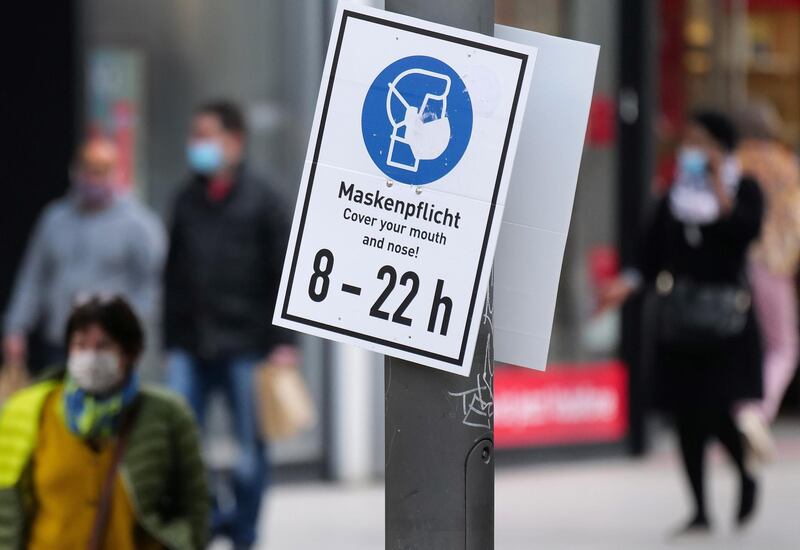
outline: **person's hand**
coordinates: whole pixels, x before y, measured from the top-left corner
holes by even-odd
[[[634,291],[635,287],[630,281],[623,277],[617,277],[600,288],[597,296],[598,300],[594,314],[597,316],[611,309],[615,309],[622,305]]]
[[[299,365],[300,355],[298,348],[296,346],[284,344],[276,347],[270,354],[267,359],[267,363],[271,366],[287,368],[292,368]]]
[[[720,208],[720,211],[723,216],[729,214],[733,207],[733,199],[723,177],[723,168],[726,158],[722,151],[715,149],[707,150],[709,176],[711,180],[714,193]]]
[[[25,336],[21,334],[9,334],[4,337],[3,342],[3,359],[6,364],[16,366],[22,366],[25,364],[27,357],[27,344]]]
[[[722,170],[725,159],[725,156],[723,152],[715,148],[705,148],[705,152],[708,160],[707,169],[709,174],[714,180],[718,180],[722,174]]]

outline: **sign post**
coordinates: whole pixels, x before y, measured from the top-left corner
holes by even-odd
[[[387,1],[388,12],[342,2],[337,9],[274,317],[278,325],[386,354],[386,549],[491,550],[494,535],[493,356],[491,271],[537,52],[535,47],[492,37],[494,3],[490,0]]]
[[[274,316],[277,325],[385,354],[386,546],[388,550],[490,550],[494,548],[494,355],[520,366],[544,369],[562,257],[567,234],[598,53],[598,47],[495,25],[493,0],[386,0],[387,12],[342,1],[337,8]],[[492,264],[497,250],[497,313],[494,317]],[[525,150],[515,172],[513,192],[509,193],[517,145]]]
[[[385,404],[386,550],[416,549],[425,550],[492,550],[494,546],[494,478],[493,381],[494,373],[491,286],[484,308],[469,377],[429,369],[405,360],[385,356]],[[491,35],[494,27],[494,0],[385,0],[387,10]]]

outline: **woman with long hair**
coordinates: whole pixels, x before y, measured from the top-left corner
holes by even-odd
[[[739,118],[742,139],[737,152],[743,173],[750,175],[759,183],[765,198],[765,217],[760,237],[751,248],[749,260],[749,274],[753,289],[754,306],[764,345],[763,371],[764,383],[764,400],[742,403],[737,409],[737,421],[750,446],[759,458],[766,460],[773,456],[775,447],[768,427],[776,418],[783,398],[797,368],[800,349],[796,279],[800,257],[800,167],[797,156],[780,142],[781,120],[775,108],[764,102],[754,102],[744,109]]]

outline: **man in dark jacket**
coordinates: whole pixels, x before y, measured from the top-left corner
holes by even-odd
[[[271,323],[288,236],[287,212],[265,181],[249,172],[243,164],[246,130],[243,115],[234,104],[222,100],[198,108],[193,117],[186,158],[193,174],[178,196],[174,206],[166,271],[165,308],[165,343],[168,350],[168,383],[187,398],[202,423],[209,394],[221,390],[230,405],[240,450],[233,476],[232,494],[236,503],[215,507],[212,525],[217,533],[230,536],[236,548],[249,548],[255,541],[261,497],[268,481],[268,467],[258,427],[254,378],[257,365],[270,357],[276,361],[291,362],[294,352],[289,335]]]

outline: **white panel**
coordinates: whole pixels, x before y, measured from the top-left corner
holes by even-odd
[[[545,370],[561,266],[570,220],[592,95],[599,50],[598,46],[498,25],[494,29],[497,37],[537,47],[537,59],[514,167],[495,259],[495,314],[496,343],[495,356],[497,361],[541,370]]]

